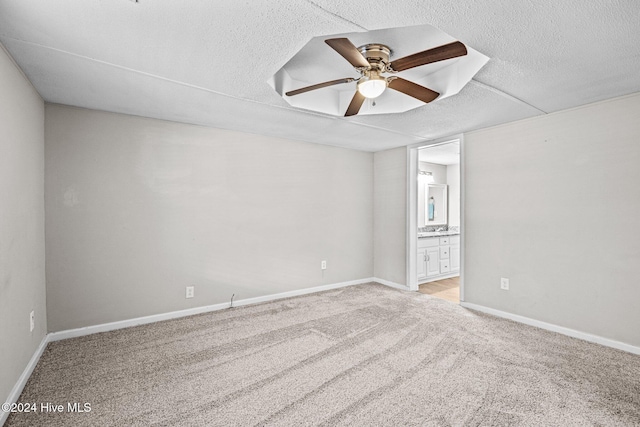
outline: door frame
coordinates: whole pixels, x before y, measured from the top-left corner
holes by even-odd
[[[418,198],[418,149],[459,141],[460,147],[460,266],[460,302],[464,302],[464,292],[465,216],[465,188],[464,155],[464,134],[459,134],[451,136],[407,146],[407,167],[406,228],[406,280],[409,290],[418,291],[417,274],[417,252],[418,230],[417,224],[418,218],[417,202]]]

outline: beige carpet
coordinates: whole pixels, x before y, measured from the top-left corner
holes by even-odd
[[[20,402],[90,403],[90,413],[38,413],[11,415],[7,426],[117,426],[140,425],[220,426],[283,425],[405,426],[488,425],[621,426],[640,425],[640,357],[471,311],[454,304],[421,294],[398,291],[374,283],[105,333],[50,343],[21,396]]]

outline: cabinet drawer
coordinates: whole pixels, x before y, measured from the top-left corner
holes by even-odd
[[[440,273],[446,273],[450,272],[450,264],[448,259],[446,260],[441,260],[440,263]]]
[[[435,238],[422,238],[418,239],[418,247],[421,248],[439,246],[439,240],[436,236]]]
[[[443,237],[439,239],[439,244],[442,245],[449,245],[450,241],[450,238],[448,237]]]
[[[440,259],[449,259],[450,255],[449,256],[450,251],[450,247],[448,246],[440,246],[439,249],[440,249],[439,256],[440,254]]]

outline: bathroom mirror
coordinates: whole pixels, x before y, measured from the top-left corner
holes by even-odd
[[[425,199],[425,226],[436,225],[447,225],[448,218],[447,213],[448,198],[447,195],[447,184],[429,184],[426,186]]]

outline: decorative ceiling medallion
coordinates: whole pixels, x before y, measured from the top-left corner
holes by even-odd
[[[291,106],[338,116],[400,113],[440,100],[458,93],[487,62],[489,58],[445,33],[429,25],[423,25],[314,37],[297,53],[270,79],[269,83]]]

